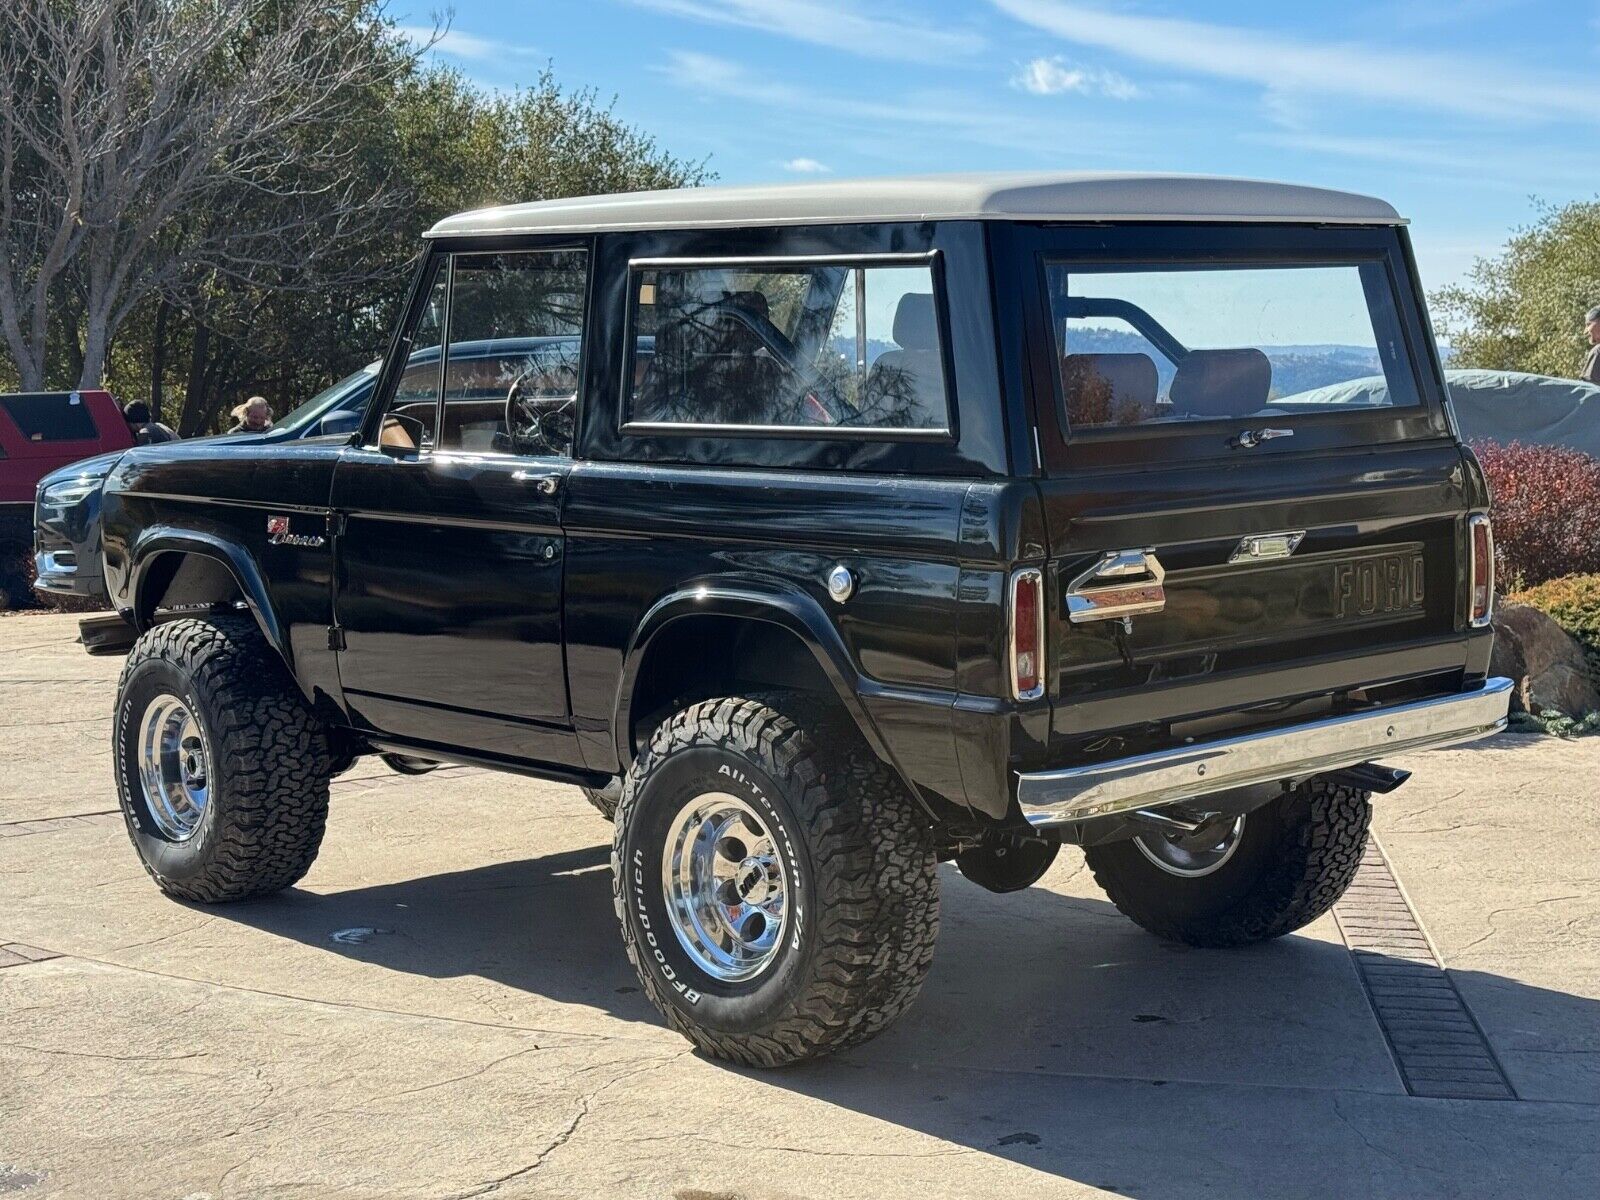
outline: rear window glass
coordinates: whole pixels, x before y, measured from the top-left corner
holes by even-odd
[[[831,428],[945,431],[949,423],[939,316],[931,262],[913,264],[789,263],[778,265],[649,266],[635,269],[632,279],[632,326],[635,349],[628,414],[631,423],[796,428],[824,434]]]
[[[1069,426],[1077,430],[1202,420],[1268,420],[1306,414],[1417,406],[1420,401],[1386,269],[1381,262],[1320,265],[1218,266],[1048,264],[1046,269],[1062,394]]]
[[[97,430],[87,407],[76,393],[0,395],[0,406],[26,440],[37,442],[86,441],[97,439]]]

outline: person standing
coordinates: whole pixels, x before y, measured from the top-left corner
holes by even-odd
[[[261,395],[251,396],[247,401],[231,410],[231,415],[235,420],[235,425],[226,431],[230,434],[251,433],[264,433],[272,429],[273,415],[269,402]]]
[[[1590,344],[1590,348],[1584,360],[1578,378],[1586,382],[1600,386],[1600,305],[1589,309],[1585,316],[1585,330]]]
[[[162,423],[151,419],[151,414],[147,404],[141,401],[131,401],[123,406],[122,413],[138,445],[154,444],[179,440],[179,435],[169,427]]]

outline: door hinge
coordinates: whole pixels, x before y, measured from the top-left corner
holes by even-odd
[[[337,511],[330,514],[329,519],[329,532],[331,537],[340,537],[345,534],[348,523],[348,513],[341,511]]]
[[[343,629],[335,624],[328,628],[328,648],[333,651],[342,651],[346,649],[345,635]]]

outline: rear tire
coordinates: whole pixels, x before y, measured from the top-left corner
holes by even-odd
[[[1190,859],[1189,874],[1175,873],[1131,840],[1086,848],[1085,855],[1096,881],[1119,910],[1142,927],[1163,938],[1202,947],[1233,947],[1280,937],[1306,925],[1331,909],[1352,882],[1366,841],[1371,812],[1369,792],[1314,780],[1246,815],[1232,852]]]
[[[221,615],[165,622],[146,632],[133,647],[121,676],[114,731],[118,792],[130,837],[143,865],[164,893],[184,899],[209,903],[245,899],[286,888],[303,877],[316,857],[325,828],[334,759],[325,727],[313,716],[283,664],[247,615]]]
[[[624,943],[646,992],[672,1026],[708,1055],[752,1066],[775,1067],[823,1055],[873,1037],[911,1005],[930,966],[939,923],[936,856],[925,816],[913,797],[847,726],[820,717],[803,698],[726,698],[695,704],[660,725],[626,777],[617,814],[613,859],[614,895]],[[721,887],[696,891],[694,880],[721,878]]]

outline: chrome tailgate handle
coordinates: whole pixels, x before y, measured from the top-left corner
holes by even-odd
[[[1113,620],[1162,611],[1165,605],[1164,570],[1153,549],[1129,549],[1105,552],[1095,564],[1072,580],[1065,595],[1069,620],[1073,623]]]

